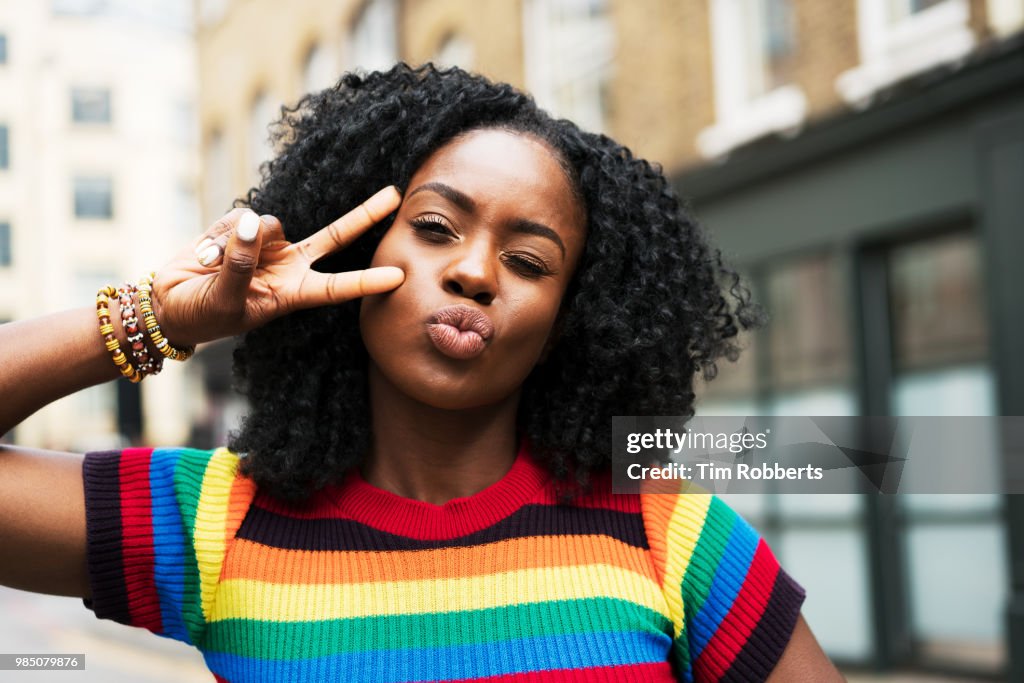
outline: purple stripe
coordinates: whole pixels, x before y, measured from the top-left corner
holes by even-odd
[[[457,539],[419,540],[385,532],[349,519],[300,519],[277,514],[254,505],[250,510],[236,536],[275,548],[322,551],[358,550],[373,551],[413,550],[471,546],[509,539],[537,536],[605,535],[637,548],[648,549],[642,515],[605,509],[549,505],[528,505],[491,527]]]
[[[721,680],[724,683],[743,683],[751,681],[764,681],[775,667],[790,639],[806,592],[786,572],[780,569],[764,612],[757,625]]]
[[[123,537],[120,500],[120,451],[87,453],[83,461],[83,478],[85,497],[87,532],[87,561],[89,580],[92,597],[84,601],[86,607],[93,610],[98,618],[110,619],[125,624],[131,624],[128,596],[126,590],[121,546]]]

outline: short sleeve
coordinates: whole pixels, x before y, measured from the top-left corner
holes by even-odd
[[[130,449],[86,454],[83,465],[87,526],[87,564],[92,597],[84,603],[99,617],[147,629],[155,633],[194,645],[200,644],[212,606],[225,552],[251,497],[248,481],[237,476],[238,457],[225,449],[207,451],[188,449]]]
[[[792,635],[806,592],[783,570],[769,547],[753,528],[718,497],[705,493],[644,494],[643,512],[653,558],[657,564],[673,627],[672,657],[680,680],[688,682],[748,682],[766,680],[781,656]]]

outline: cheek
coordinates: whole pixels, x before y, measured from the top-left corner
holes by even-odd
[[[548,340],[552,332],[559,308],[554,302],[559,301],[558,297],[551,298],[547,297],[525,297],[515,300],[513,308],[514,312],[509,315],[509,328],[516,331],[509,340],[523,351],[531,356],[538,356]]]

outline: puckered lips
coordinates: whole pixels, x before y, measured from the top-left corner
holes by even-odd
[[[436,311],[427,322],[427,331],[434,346],[445,355],[459,360],[474,358],[483,352],[494,333],[494,326],[489,316],[480,310],[464,304],[458,304],[444,307]]]

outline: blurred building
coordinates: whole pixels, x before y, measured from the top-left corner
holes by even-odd
[[[9,320],[91,304],[100,285],[134,279],[159,265],[198,230],[198,133],[196,103],[196,66],[190,5],[176,0],[51,0],[47,2],[0,2],[0,319]],[[140,439],[150,442],[179,443],[188,435],[188,415],[158,409],[166,401],[185,406],[186,380],[181,368],[168,363],[159,385],[137,387],[125,382],[96,387],[54,403],[19,425],[13,437],[21,444],[76,450],[111,446]]]
[[[1024,342],[1021,269],[1011,260],[1024,250],[1024,87],[1024,4],[1017,2],[889,2],[858,0],[833,40],[854,47],[847,62],[815,59],[812,11],[820,3],[764,2],[762,43],[741,63],[722,67],[721,82],[769,77],[775,89],[757,91],[732,112],[717,98],[716,111],[725,131],[754,126],[773,98],[831,88],[836,101],[830,110],[809,110],[783,127],[725,145],[713,127],[702,132],[697,143],[714,161],[675,173],[675,184],[746,276],[773,319],[765,330],[749,338],[747,355],[705,390],[703,412],[788,415],[1024,415],[1024,370],[1017,355]],[[970,495],[744,497],[733,502],[769,538],[785,565],[808,587],[807,615],[822,643],[837,660],[885,668],[902,667],[1024,680],[1024,515],[1018,496]],[[933,463],[951,472],[1000,467],[997,454],[981,447]],[[741,3],[711,2],[723,11]]]

